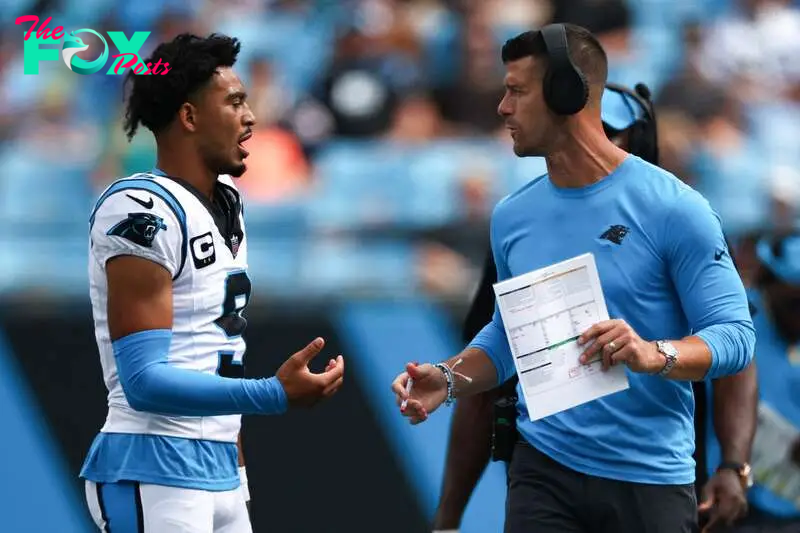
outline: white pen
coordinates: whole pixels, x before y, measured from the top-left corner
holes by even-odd
[[[410,394],[413,384],[413,378],[409,377],[405,389],[407,396]],[[408,397],[402,401],[401,406],[401,411],[405,409],[407,405],[408,401]]]

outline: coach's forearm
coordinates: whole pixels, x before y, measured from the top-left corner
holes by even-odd
[[[493,319],[485,326],[481,330],[469,344],[468,349],[477,349],[489,359],[495,372],[496,381],[489,386],[480,390],[483,391],[506,382],[516,374],[513,356],[511,352],[499,312],[495,311]]]
[[[496,367],[492,359],[486,352],[481,349],[469,346],[458,355],[446,361],[446,365],[462,376],[455,375],[454,393],[457,398],[468,397],[496,387],[498,382]],[[470,380],[466,380],[463,376],[470,378]]]
[[[711,365],[712,359],[711,351],[706,343],[698,337],[691,336],[680,340],[674,341],[670,341],[675,347],[679,354],[678,361],[666,377],[666,378],[676,380],[701,381],[704,379]]]
[[[466,507],[474,489],[478,483],[491,455],[492,415],[492,405],[498,395],[499,388],[461,399],[456,402],[450,431],[446,463],[440,501],[434,520],[434,529],[458,529]]]
[[[750,335],[751,330],[739,324],[729,323],[712,326],[703,330],[697,334],[672,343],[678,351],[679,355],[678,361],[668,375],[668,379],[699,381],[716,378],[737,373],[747,366],[752,359],[752,348],[755,340],[754,335]]]
[[[720,444],[723,460],[740,463],[749,462],[757,421],[758,388],[756,374],[756,364],[754,360],[745,370],[738,374],[713,381],[713,420],[715,433]]]

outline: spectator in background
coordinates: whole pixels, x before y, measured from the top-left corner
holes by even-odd
[[[390,127],[386,135],[388,141],[412,145],[417,145],[433,141],[447,132],[447,127],[443,120],[437,104],[426,92],[410,92],[401,98],[393,115]]]
[[[334,128],[331,134],[340,137],[361,138],[383,134],[388,129],[400,94],[410,89],[420,87],[422,83],[419,59],[419,45],[411,28],[405,25],[393,2],[359,2],[352,19],[336,40],[333,62],[317,92],[317,98],[326,107],[333,119]]]
[[[789,97],[800,69],[797,58],[800,53],[800,13],[790,0],[737,0],[737,10],[715,22],[704,34],[699,65],[704,75],[710,80],[733,87],[741,101],[772,99],[781,99]]]
[[[701,50],[703,27],[699,22],[693,21],[685,24],[682,30],[684,61],[682,66],[661,89],[658,96],[657,103],[660,110],[667,108],[681,110],[694,116],[701,112],[709,104],[708,100],[715,100],[719,98],[724,98],[724,94],[716,97],[726,87],[722,84],[713,82],[706,77],[702,70],[701,64]]]
[[[723,228],[734,243],[759,231],[766,225],[773,228],[774,224],[768,176],[770,171],[768,162],[762,161],[760,144],[749,134],[748,125],[742,104],[729,93],[725,98],[713,101],[707,97],[705,110],[698,114],[699,141],[692,154],[692,164],[697,181],[695,186],[709,201],[723,221]]]
[[[499,51],[499,46],[491,25],[480,6],[476,6],[465,13],[461,41],[456,56],[460,64],[459,74],[453,83],[441,88],[436,95],[445,118],[458,126],[464,134],[489,134],[502,128],[502,122],[493,110],[503,93],[500,81],[503,73],[498,68],[496,58]]]
[[[585,27],[595,35],[608,54],[609,79],[613,79],[620,83],[632,86],[639,81],[654,83],[649,71],[652,64],[641,54],[641,50],[635,46],[631,5],[627,0],[566,0],[568,1],[553,1],[552,21],[576,24]]]
[[[728,97],[724,86],[717,85],[706,79],[699,68],[699,50],[702,28],[699,23],[687,23],[683,28],[682,34],[683,38],[684,64],[659,91],[656,103],[659,113],[659,137],[661,145],[661,167],[680,176],[685,182],[693,187],[697,187],[697,178],[692,164],[695,148],[704,141],[699,124],[710,111],[717,108]]]
[[[284,88],[280,86],[273,76],[273,66],[267,56],[254,56],[249,63],[249,94],[248,99],[256,120],[256,125],[253,129],[253,135],[248,143],[250,147],[247,170],[238,182],[239,189],[248,201],[255,203],[269,203],[295,199],[306,193],[310,185],[311,169],[301,145],[295,134],[279,125],[288,109],[288,104]]]
[[[550,0],[471,0],[461,2],[459,12],[463,25],[454,47],[457,51],[451,54],[450,61],[456,65],[457,75],[448,83],[438,88],[437,99],[446,119],[456,124],[463,135],[490,135],[498,132],[506,138],[502,122],[494,111],[496,104],[502,97],[502,70],[495,61],[500,49],[500,36],[510,33],[516,34],[528,28],[541,26],[549,21],[552,8]]]
[[[257,116],[265,126],[272,126],[280,122],[289,108],[290,100],[290,90],[286,87],[282,86],[275,75],[274,66],[268,54],[254,56],[250,59],[248,69],[249,93],[248,98]]]
[[[762,311],[753,318],[757,336],[756,351],[758,362],[759,408],[758,424],[752,456],[755,482],[748,495],[750,510],[748,517],[731,533],[795,533],[800,531],[800,452],[800,391],[800,282],[800,233],[783,234],[773,233],[760,239],[757,246],[758,270],[755,286],[750,292],[750,297]],[[720,457],[718,444],[712,434],[709,446],[708,466],[713,470]],[[789,435],[794,435],[794,456],[790,454]]]
[[[252,151],[248,161],[248,169],[238,183],[238,187],[247,200],[255,204],[262,203],[270,203],[296,199],[306,193],[310,185],[311,174],[310,167],[300,144],[292,133],[277,127],[255,128],[248,144]]]

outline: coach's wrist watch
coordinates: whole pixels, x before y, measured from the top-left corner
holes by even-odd
[[[738,476],[742,485],[743,490],[747,491],[754,483],[751,467],[747,462],[741,463],[729,461],[724,461],[717,467],[717,471],[728,469],[734,471]]]
[[[667,376],[677,362],[678,360],[679,353],[677,349],[674,345],[666,341],[660,341],[662,340],[656,342],[657,349],[665,358],[665,363],[663,368],[658,373],[659,376]]]

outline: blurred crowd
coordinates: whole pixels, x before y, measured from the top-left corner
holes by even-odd
[[[22,37],[27,27],[13,25],[17,15],[33,14],[69,29],[152,31],[140,53],[147,55],[157,43],[181,32],[220,32],[238,37],[244,43],[237,68],[247,87],[258,124],[249,146],[248,170],[238,183],[245,197],[254,288],[274,297],[403,296],[425,294],[456,302],[470,297],[488,248],[488,221],[496,201],[546,170],[543,159],[516,159],[496,109],[503,92],[500,47],[509,36],[553,21],[577,23],[596,33],[610,57],[610,81],[630,85],[643,81],[651,88],[657,105],[663,166],[702,192],[721,216],[728,236],[741,250],[743,267],[747,272],[749,244],[760,231],[797,223],[800,206],[800,1],[783,0],[219,0],[120,2],[109,0],[0,0],[0,237],[7,252],[0,259],[0,291],[37,290],[85,293],[86,221],[94,199],[113,179],[151,168],[155,163],[153,137],[144,129],[128,144],[122,130],[123,103],[122,76],[74,74],[59,61],[41,62],[38,75],[23,75]],[[92,47],[82,55],[92,60]]]

